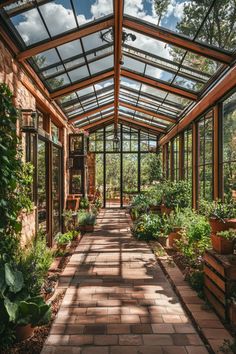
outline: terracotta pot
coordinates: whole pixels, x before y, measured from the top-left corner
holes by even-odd
[[[228,226],[229,224],[229,228],[236,229],[236,219],[226,219],[227,221]]]
[[[167,208],[165,205],[161,205],[161,213],[164,214],[169,215],[173,210],[171,208]]]
[[[224,238],[212,233],[211,236],[212,246],[213,250],[220,254],[231,254],[233,253],[234,245],[234,241],[232,240],[228,240]]]
[[[17,326],[15,330],[16,339],[18,342],[23,341],[29,338],[33,335],[34,331],[34,328],[30,325],[32,324],[27,324],[29,325],[21,326]]]
[[[93,232],[94,230],[94,225],[81,225],[80,228],[81,231],[84,232]]]
[[[174,229],[168,236],[168,241],[167,243],[168,247],[172,248],[177,249],[176,242],[176,241],[181,239],[181,235],[180,231],[183,229],[180,228],[174,228]]]
[[[209,221],[211,228],[212,233],[216,234],[216,233],[221,231],[225,231],[229,229],[229,226],[227,222],[227,219],[224,219],[225,222],[222,221],[222,220],[215,218],[210,218]]]

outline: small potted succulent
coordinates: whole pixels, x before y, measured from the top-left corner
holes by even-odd
[[[235,242],[236,238],[236,230],[234,229],[230,229],[228,230],[222,231],[215,233],[217,234],[212,233],[211,236],[212,246],[215,251],[220,254],[232,254],[233,252]]]
[[[57,245],[58,249],[62,250],[60,251],[65,251],[65,250],[71,243],[74,238],[75,232],[73,231],[69,231],[65,233],[58,233],[55,237],[55,239],[54,239]]]
[[[78,212],[78,217],[79,227],[81,232],[93,232],[94,230],[94,226],[96,222],[96,215],[90,212],[80,212],[79,214]]]
[[[236,218],[235,220],[236,212],[236,205],[234,201],[232,200],[222,202],[221,200],[211,201],[213,202],[203,201],[205,200],[201,201],[199,209],[200,213],[208,217],[211,228],[211,232],[215,234],[218,232],[227,230],[230,228],[236,228]]]

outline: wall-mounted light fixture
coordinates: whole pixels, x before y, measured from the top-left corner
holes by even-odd
[[[21,130],[24,132],[35,132],[37,131],[38,119],[38,114],[37,112],[30,109],[22,109],[21,112]]]

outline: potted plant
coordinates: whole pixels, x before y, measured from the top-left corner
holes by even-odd
[[[162,222],[161,218],[157,215],[151,214],[144,214],[135,222],[131,230],[134,236],[139,239],[141,240],[145,240],[147,241],[158,237],[162,227]]]
[[[177,248],[176,243],[177,240],[180,240],[181,236],[181,232],[182,232],[185,220],[185,214],[181,212],[179,208],[178,208],[174,211],[173,211],[168,215],[164,218],[164,229],[166,234],[168,234],[168,239],[167,243],[168,247],[173,248]]]
[[[149,199],[149,203],[150,211],[154,212],[158,212],[157,213],[161,211],[161,206],[162,202],[163,192],[161,184],[158,183],[157,185],[153,186],[147,191],[147,195]]]
[[[215,234],[218,232],[227,230],[230,228],[236,228],[236,218],[235,220],[236,212],[236,205],[234,201],[232,200],[227,201],[223,202],[220,200],[210,202],[202,200],[200,204],[200,209],[199,207],[200,213],[201,213],[209,218],[209,221],[211,228],[212,233]]]
[[[60,251],[65,251],[65,250],[74,238],[74,231],[69,231],[65,233],[58,233],[55,237],[55,239],[54,239],[57,245],[58,249],[62,250]]]
[[[0,306],[1,310],[0,323],[1,330],[8,326],[14,329],[16,338],[19,341],[26,339],[32,335],[35,327],[47,324],[51,318],[51,311],[50,306],[46,304],[42,297],[38,296],[32,297],[28,292],[24,282],[24,278],[22,272],[9,263],[5,263],[0,269],[1,278],[0,295]]]
[[[233,253],[234,245],[236,237],[236,230],[234,229],[230,229],[228,230],[217,232],[217,234],[212,233],[211,236],[212,246],[215,251],[220,254],[231,254]]]
[[[89,208],[89,201],[87,197],[82,197],[80,200],[80,205],[79,203],[80,209],[84,209],[88,210]]]
[[[78,215],[79,227],[82,232],[93,232],[94,230],[94,226],[96,222],[96,215],[90,212],[80,212]]]
[[[140,216],[148,212],[149,208],[149,201],[147,196],[143,194],[139,194],[133,198],[130,208],[130,214],[131,218],[133,221],[137,220]]]
[[[164,183],[163,188],[163,203],[161,209],[162,213],[164,213],[167,215],[171,213],[171,211],[178,207],[178,208],[183,209],[191,206],[191,190],[188,182],[184,181],[180,181],[174,182],[168,181]]]

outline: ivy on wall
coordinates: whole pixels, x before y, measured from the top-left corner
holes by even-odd
[[[7,85],[4,84],[0,84],[0,261],[4,256],[8,258],[13,258],[17,255],[19,248],[19,242],[21,227],[21,223],[19,220],[19,214],[23,209],[28,210],[30,209],[32,205],[29,196],[29,192],[32,181],[32,165],[23,163],[19,139],[17,135],[16,125],[19,114],[13,103],[13,96]]]

